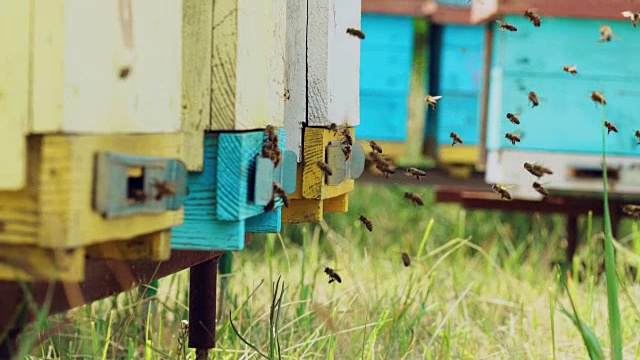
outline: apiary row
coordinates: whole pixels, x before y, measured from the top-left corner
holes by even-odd
[[[612,193],[631,197],[640,195],[640,139],[635,135],[640,126],[632,108],[640,99],[637,65],[640,55],[639,31],[622,12],[635,9],[633,1],[620,0],[605,4],[594,2],[586,6],[579,1],[548,2],[542,1],[457,0],[453,1],[405,1],[401,11],[391,11],[384,0],[363,0],[362,28],[366,31],[380,27],[397,36],[393,46],[374,53],[374,40],[362,43],[361,98],[363,123],[359,129],[362,140],[406,142],[409,131],[407,127],[411,57],[414,50],[413,20],[418,17],[429,18],[428,56],[424,94],[441,96],[434,110],[426,109],[424,142],[427,154],[435,156],[438,164],[460,175],[459,168],[484,172],[486,182],[513,185],[511,192],[515,198],[540,199],[541,195],[530,187],[535,179],[523,169],[523,162],[541,163],[553,170],[553,175],[545,176],[546,188],[558,195],[570,195],[582,192],[597,194],[601,191],[602,112],[589,98],[592,91],[602,92],[606,98],[605,117],[620,131],[607,136],[607,164]],[[380,89],[366,82],[374,73],[381,79],[392,79],[399,85],[389,86],[377,105],[390,104],[377,114],[367,112],[367,103],[377,102],[370,94]],[[601,24],[609,25],[616,35],[609,41],[599,41]],[[541,26],[537,26],[523,14],[531,8],[541,17]],[[371,65],[384,56],[397,58],[393,66]],[[540,98],[539,106],[532,107],[527,99],[532,90]],[[454,132],[463,139],[463,144],[451,145],[450,132]],[[514,26],[518,31],[501,29],[498,19]],[[517,134],[521,141],[514,144],[506,137],[507,133]],[[517,126],[507,118],[508,113],[517,115],[520,122]],[[564,70],[576,65],[576,73]],[[372,126],[377,120],[385,126]]]
[[[121,0],[90,3],[80,0],[58,0],[41,2],[15,1],[0,3],[0,190],[0,279],[82,281],[85,257],[165,260],[173,250],[243,250],[245,232],[279,232],[282,222],[321,222],[324,212],[345,212],[348,208],[348,195],[364,167],[364,149],[353,141],[360,121],[359,104],[360,39],[346,33],[349,28],[360,29],[360,0],[267,0],[249,3],[237,0],[164,2]],[[331,169],[323,172],[320,162]]]

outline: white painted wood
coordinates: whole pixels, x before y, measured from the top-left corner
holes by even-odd
[[[211,117],[210,130],[245,130],[265,128],[269,124],[279,127],[284,127],[285,60],[286,26],[286,8],[287,0],[215,0],[214,5],[213,27]]]
[[[307,125],[312,126],[326,126],[332,123],[354,126],[359,125],[359,87],[360,41],[363,41],[346,33],[347,28],[361,28],[361,0],[313,0],[308,3],[307,53],[308,79],[308,114]]]
[[[181,93],[182,7],[181,1],[127,0],[101,1],[69,0],[34,1],[33,20],[33,104],[30,131],[34,133],[63,132],[68,133],[151,133],[174,132],[180,130]],[[132,70],[124,80],[120,78],[120,70],[127,65]]]
[[[28,116],[29,74],[29,21],[31,2],[27,1],[2,1],[0,5],[0,190],[17,190],[25,186],[26,176],[26,143],[25,132]]]
[[[298,161],[301,162],[302,146],[302,128],[306,121],[307,108],[306,99],[307,94],[306,73],[307,7],[307,0],[288,0],[287,5],[286,53],[285,87],[289,93],[289,99],[285,100],[284,107],[285,130],[287,135],[285,145],[286,150],[290,150],[296,153]]]
[[[489,20],[496,16],[498,7],[498,0],[471,0],[471,10],[470,19],[472,23],[476,24],[488,21]]]
[[[532,187],[533,182],[537,181],[550,191],[553,196],[553,191],[572,192],[586,192],[601,193],[603,189],[602,178],[593,178],[589,179],[576,177],[574,169],[586,169],[601,170],[601,155],[588,155],[561,153],[522,151],[507,149],[497,151],[489,151],[487,157],[487,169],[485,175],[485,181],[490,184],[497,183],[514,186],[508,189],[513,198],[534,200],[543,198]],[[610,193],[640,198],[640,157],[607,156],[607,167],[619,169],[619,181],[609,180],[609,189]],[[539,162],[553,171],[553,175],[545,175],[539,180],[524,169],[524,162],[534,163]]]

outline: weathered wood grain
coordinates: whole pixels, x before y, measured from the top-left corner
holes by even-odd
[[[151,0],[90,3],[82,0],[33,1],[32,22],[32,95],[30,133],[66,132],[71,133],[159,133],[174,132],[180,129],[181,28],[182,2],[168,2],[161,7]],[[121,79],[121,73],[124,68],[130,69],[128,75]]]
[[[66,248],[83,246],[111,240],[126,239],[170,227],[182,223],[182,210],[170,211],[160,214],[143,214],[106,220],[92,208],[92,202],[94,178],[94,154],[99,151],[111,151],[143,156],[154,156],[180,159],[182,155],[183,137],[179,134],[161,134],[155,135],[69,136],[58,135],[36,136],[30,137],[28,143],[28,182],[25,188],[16,192],[0,191],[0,243],[8,243],[24,245],[35,244],[49,248]]]
[[[286,13],[286,0],[267,0],[258,2],[242,0],[219,0],[214,2],[213,17],[213,35],[211,89],[211,122],[208,130],[245,130],[263,128],[268,124],[276,126],[284,126],[284,120]]]
[[[26,147],[25,130],[27,125],[29,102],[29,51],[30,37],[29,17],[31,6],[29,1],[0,2],[0,146],[0,190],[17,190],[25,186],[26,176]]]
[[[17,280],[21,281],[44,280],[55,280],[73,282],[81,281],[84,279],[85,265],[85,248],[59,249],[46,249],[41,247],[30,245],[14,245],[0,244],[0,279],[5,280]]]
[[[302,158],[302,128],[307,120],[307,59],[306,55],[307,39],[307,0],[287,0],[286,52],[285,88],[288,92],[289,98],[284,101],[284,118],[287,137],[285,148],[295,152],[299,163]]]
[[[143,235],[130,239],[113,241],[92,245],[86,248],[86,257],[91,258],[111,259],[120,260],[143,260],[164,261],[170,259],[171,249],[171,229],[164,230]]]
[[[274,211],[254,216],[246,219],[245,222],[245,231],[249,233],[273,233],[281,231],[282,217],[282,209],[285,207],[279,206]]]
[[[328,186],[325,182],[325,175],[320,168],[316,165],[317,161],[326,161],[326,149],[330,141],[338,141],[343,138],[339,133],[335,135],[333,131],[322,128],[306,128],[304,135],[303,164],[302,174],[301,193],[302,197],[306,199],[324,199],[334,197],[351,191],[354,187],[354,179],[348,179],[335,186]],[[355,132],[353,128],[349,128],[350,133],[355,139]]]
[[[341,124],[345,123],[352,127],[360,123],[359,106],[359,89],[360,39],[346,33],[347,28],[361,28],[360,12],[361,8],[360,0],[318,0],[308,2],[307,55],[308,102],[307,124],[311,126],[326,126],[332,123]]]
[[[211,75],[212,69],[211,65],[212,43],[213,1],[186,0],[182,2],[182,117],[182,129],[185,133],[185,162],[189,171],[201,171],[203,164],[203,132],[209,128],[211,113]]]
[[[289,223],[318,222],[323,220],[323,201],[314,199],[306,200],[308,199],[292,199],[289,208],[283,207],[282,210],[282,222]]]

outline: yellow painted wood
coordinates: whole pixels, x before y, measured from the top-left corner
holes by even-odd
[[[332,198],[324,199],[323,202],[323,212],[348,212],[348,193],[346,193]]]
[[[155,261],[164,261],[170,259],[171,233],[171,229],[161,231],[147,234],[126,240],[120,240],[97,244],[87,247],[86,252],[86,256],[92,258],[110,259],[125,260],[130,261],[147,259]]]
[[[475,146],[458,145],[452,146],[443,146],[438,146],[437,159],[438,163],[443,164],[475,164],[478,158],[479,154],[479,147]]]
[[[307,127],[304,132],[303,164],[302,179],[301,190],[302,188],[302,197],[308,199],[324,199],[334,197],[351,191],[354,187],[354,179],[348,179],[335,186],[327,186],[325,180],[325,175],[316,164],[319,161],[326,161],[326,148],[330,141],[339,140],[343,137],[340,134],[334,135],[334,131],[323,128],[315,128]],[[349,128],[351,135],[355,138],[355,132],[353,128]]]
[[[0,244],[0,279],[5,280],[19,280],[23,281],[42,280],[54,280],[74,282],[78,282],[84,280],[85,259],[85,248],[63,249],[47,249],[36,246],[26,245],[12,245]]]
[[[211,82],[212,31],[213,11],[213,1],[189,0],[182,0],[183,11],[182,18],[182,128],[185,132],[185,162],[189,171],[202,171],[203,161],[203,131],[210,129],[211,105]]]
[[[82,0],[13,1],[30,3],[33,7],[29,18],[32,42],[30,58],[32,81],[32,102],[29,129],[31,133],[163,133],[179,131],[180,127],[181,89],[181,42],[182,2],[169,1],[160,6],[153,0],[130,0],[90,2]],[[127,77],[121,78],[122,69],[129,69]]]
[[[129,239],[140,235],[165,229],[183,223],[183,210],[169,211],[159,214],[142,214],[106,220],[92,208],[94,156],[97,151],[112,151],[130,155],[163,157],[183,159],[183,135],[178,133],[174,134],[141,135],[69,136],[59,135],[33,136],[28,139],[28,182],[25,188],[16,192],[0,191],[0,243],[25,244],[36,244],[50,248],[69,248],[89,245],[116,239]]]
[[[473,165],[468,164],[462,165],[447,164],[443,164],[442,166],[450,177],[463,180],[470,178],[471,175],[474,168]]]
[[[279,127],[284,126],[286,14],[286,0],[215,0],[213,7],[213,27],[211,117],[210,130],[242,130],[264,128],[269,124]]]
[[[29,47],[30,39],[29,18],[31,7],[31,1],[1,1],[0,6],[0,165],[0,190],[17,190],[25,186],[26,170],[26,140],[24,134],[27,125],[29,102]]]
[[[323,200],[307,199],[291,199],[289,207],[282,207],[282,222],[286,223],[319,222],[323,220]]]

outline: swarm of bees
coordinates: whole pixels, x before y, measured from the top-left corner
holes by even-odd
[[[362,40],[366,39],[365,38],[365,35],[363,31],[359,29],[353,28],[347,28],[346,31],[346,33]]]
[[[362,215],[360,215],[359,218],[360,221],[364,224],[368,231],[372,232],[373,228],[373,224],[372,223],[366,216]]]
[[[459,135],[454,132],[452,132],[450,133],[450,137],[452,140],[452,145],[453,147],[456,143],[463,144],[463,140],[462,139]]]
[[[527,9],[526,11],[525,9],[524,17],[525,17],[530,21],[532,22],[535,27],[540,27],[541,23],[541,19],[539,15],[535,12],[535,9]]]
[[[431,106],[432,110],[435,110],[435,108],[437,104],[437,100],[438,100],[443,97],[442,96],[438,96],[426,95],[424,99],[427,105],[427,106]]]
[[[573,75],[576,75],[577,73],[577,65],[567,65],[563,66],[563,71],[567,72]]]
[[[612,131],[618,133],[618,130],[615,125],[608,121],[604,121],[604,125],[607,130],[607,134],[608,134]]]
[[[279,147],[279,140],[276,132],[276,128],[272,125],[268,125],[265,129],[265,139],[263,142],[261,156],[272,160],[274,164],[274,168],[278,166],[282,159],[282,153]]]

